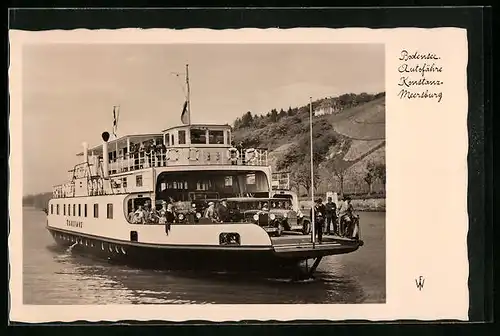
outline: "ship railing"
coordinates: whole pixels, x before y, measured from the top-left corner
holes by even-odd
[[[233,149],[197,148],[171,148],[164,150],[148,151],[142,151],[135,153],[130,153],[114,158],[109,161],[109,170],[110,174],[117,174],[125,172],[154,167],[160,167],[184,165],[235,165],[258,166],[268,166],[268,153],[267,149],[261,149],[257,148],[248,150],[244,149],[237,150]]]
[[[75,187],[73,183],[69,182],[64,184],[57,185],[53,187],[53,198],[60,198],[73,197],[75,192]]]

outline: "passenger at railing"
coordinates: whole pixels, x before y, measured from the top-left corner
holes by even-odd
[[[353,206],[351,202],[351,198],[348,196],[344,196],[343,201],[340,205],[339,214],[339,220],[340,228],[342,235],[346,235],[355,215]]]
[[[164,201],[162,201],[161,209],[159,210],[158,211],[158,223],[160,224],[164,224],[166,223],[167,207],[167,203]]]
[[[173,223],[174,223],[176,217],[174,212],[173,209],[173,205],[171,204],[167,204],[167,202],[163,201],[162,203],[162,207],[158,212],[158,221],[160,224]]]
[[[144,150],[143,144],[136,144],[135,148],[134,159],[134,169],[137,170],[142,168],[142,162]]]
[[[213,221],[214,222],[218,221],[217,220],[217,216],[214,202],[209,202],[208,205],[207,209],[205,210],[204,217]]]
[[[176,218],[176,214],[174,208],[172,204],[167,204],[167,210],[166,219],[167,223],[174,223]]]
[[[162,221],[164,221],[165,226],[165,230],[166,234],[168,234],[170,230],[171,224],[175,223],[176,215],[172,204],[168,204],[165,211],[161,211],[164,209],[164,207],[162,207],[162,210],[160,211],[164,218]]]
[[[191,207],[187,213],[187,222],[190,223],[194,223],[196,219],[197,207],[195,203],[193,203],[192,202]]]
[[[158,223],[159,218],[158,213],[156,209],[152,208],[147,217],[148,218],[147,223],[152,224]]]
[[[157,162],[157,166],[166,166],[166,148],[164,144],[162,142],[161,144],[157,145],[155,150]]]
[[[129,152],[130,157],[133,161],[132,162],[133,167],[131,168],[135,170],[138,169],[139,161],[138,155],[139,149],[139,145],[137,144],[131,143],[130,146],[130,154]]]
[[[146,223],[155,223],[158,221],[158,217],[157,212],[155,208],[151,206],[151,202],[146,200],[144,208],[145,220]]]
[[[217,215],[218,219],[222,222],[226,222],[230,221],[230,214],[227,203],[227,200],[223,199],[217,208]]]
[[[144,224],[145,222],[145,213],[142,205],[139,205],[137,209],[132,215],[132,223],[137,224]]]
[[[151,144],[150,143],[146,143],[144,147],[144,161],[145,167],[152,167],[153,155],[153,148]]]

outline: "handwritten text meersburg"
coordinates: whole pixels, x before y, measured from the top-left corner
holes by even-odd
[[[440,103],[442,99],[442,91],[435,90],[434,88],[443,85],[443,81],[435,78],[430,79],[426,76],[433,74],[436,76],[443,72],[442,66],[436,63],[441,58],[433,53],[408,52],[407,50],[402,50],[399,59],[402,62],[398,68],[398,72],[401,74],[398,86],[403,87],[398,95],[401,99],[405,98],[409,99],[420,98],[434,98]],[[418,75],[417,80],[412,76]],[[422,92],[421,90],[416,88],[421,86]],[[431,87],[425,89],[423,87]]]

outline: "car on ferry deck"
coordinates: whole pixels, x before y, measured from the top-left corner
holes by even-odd
[[[276,236],[281,236],[285,228],[283,221],[283,214],[275,209],[271,208],[272,199],[268,198],[252,198],[245,197],[241,198],[231,198],[227,199],[230,215],[233,222],[254,223],[260,226],[271,235]]]
[[[285,231],[297,231],[301,232],[305,235],[310,234],[311,230],[311,225],[309,216],[306,215],[299,209],[294,208],[293,199],[280,197],[278,198],[270,198],[270,210],[276,217],[281,223]]]

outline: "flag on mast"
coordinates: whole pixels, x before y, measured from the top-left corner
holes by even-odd
[[[190,122],[190,118],[188,108],[188,101],[186,100],[183,106],[182,112],[181,115],[181,120],[183,124],[189,124]]]
[[[118,119],[119,112],[117,106],[113,106],[113,133],[116,138],[117,134],[116,136],[117,129]]]

